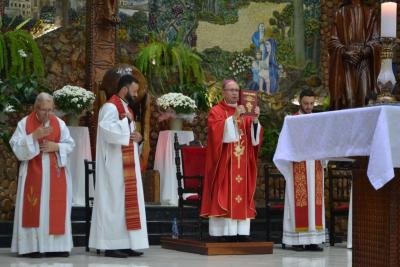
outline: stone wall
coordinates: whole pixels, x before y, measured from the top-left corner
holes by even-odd
[[[73,26],[69,27],[62,27],[37,39],[38,45],[43,55],[46,73],[45,76],[46,83],[50,89],[55,90],[59,89],[68,84],[84,87],[85,83],[85,69],[86,57],[85,53],[86,39],[84,27],[80,26]]]

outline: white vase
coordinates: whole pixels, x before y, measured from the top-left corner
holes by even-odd
[[[180,131],[182,130],[183,120],[179,118],[174,118],[176,119],[170,119],[169,124],[170,130]]]

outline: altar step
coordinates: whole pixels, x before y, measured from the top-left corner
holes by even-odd
[[[186,239],[173,239],[169,237],[162,237],[161,240],[161,247],[165,249],[169,249],[179,251],[192,253],[204,255],[242,255],[265,254],[273,254],[273,242],[261,242],[263,241],[256,242],[218,242],[202,241]]]
[[[151,245],[159,245],[161,237],[171,236],[171,225],[174,218],[178,218],[179,211],[177,207],[146,205],[146,211],[147,225],[149,237],[149,241]],[[72,228],[74,244],[77,247],[85,245],[85,209],[82,207],[73,207],[71,216],[72,222]],[[251,234],[252,238],[258,241],[265,241],[266,237],[265,212],[265,208],[257,209],[258,214],[256,219],[251,221]],[[10,247],[13,228],[13,221],[0,221],[0,247]],[[271,218],[272,222],[271,228],[271,241],[275,243],[280,243],[282,234],[282,218]],[[197,222],[196,218],[198,216],[195,209],[185,209],[185,213],[188,218],[192,218],[190,221],[194,224]],[[196,238],[197,233],[190,232],[191,229],[185,229],[185,238]],[[203,220],[203,232],[206,238],[207,237],[208,229],[208,224],[207,220]]]

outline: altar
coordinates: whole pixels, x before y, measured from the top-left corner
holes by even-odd
[[[84,159],[91,161],[92,159],[91,152],[91,148],[88,127],[75,127],[70,126],[68,127],[71,136],[75,142],[75,147],[69,156],[68,163],[69,169],[71,173],[72,187],[72,206],[85,206],[85,174]],[[93,181],[90,178],[89,183],[89,195],[92,196],[94,195]]]
[[[194,135],[192,131],[174,131],[168,130],[166,131],[161,131],[159,135],[156,149],[154,165],[154,169],[160,171],[160,200],[162,205],[173,206],[178,206],[178,190],[177,192],[178,184],[176,174],[175,156],[174,143],[174,134],[177,133],[179,144],[189,144],[189,142],[194,140]]]
[[[286,177],[290,174],[293,161],[316,160],[339,157],[357,157],[358,167],[354,172],[353,190],[353,266],[400,266],[399,250],[400,216],[398,211],[400,206],[400,197],[399,190],[400,186],[398,169],[400,165],[400,141],[398,137],[400,133],[400,126],[398,122],[400,115],[400,106],[374,106],[370,107],[286,117],[279,139],[274,159],[275,164],[282,174]]]

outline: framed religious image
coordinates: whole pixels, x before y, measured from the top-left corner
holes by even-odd
[[[257,91],[251,90],[241,89],[240,91],[239,100],[239,104],[244,106],[246,111],[244,114],[246,116],[255,116],[255,109],[257,105]]]

